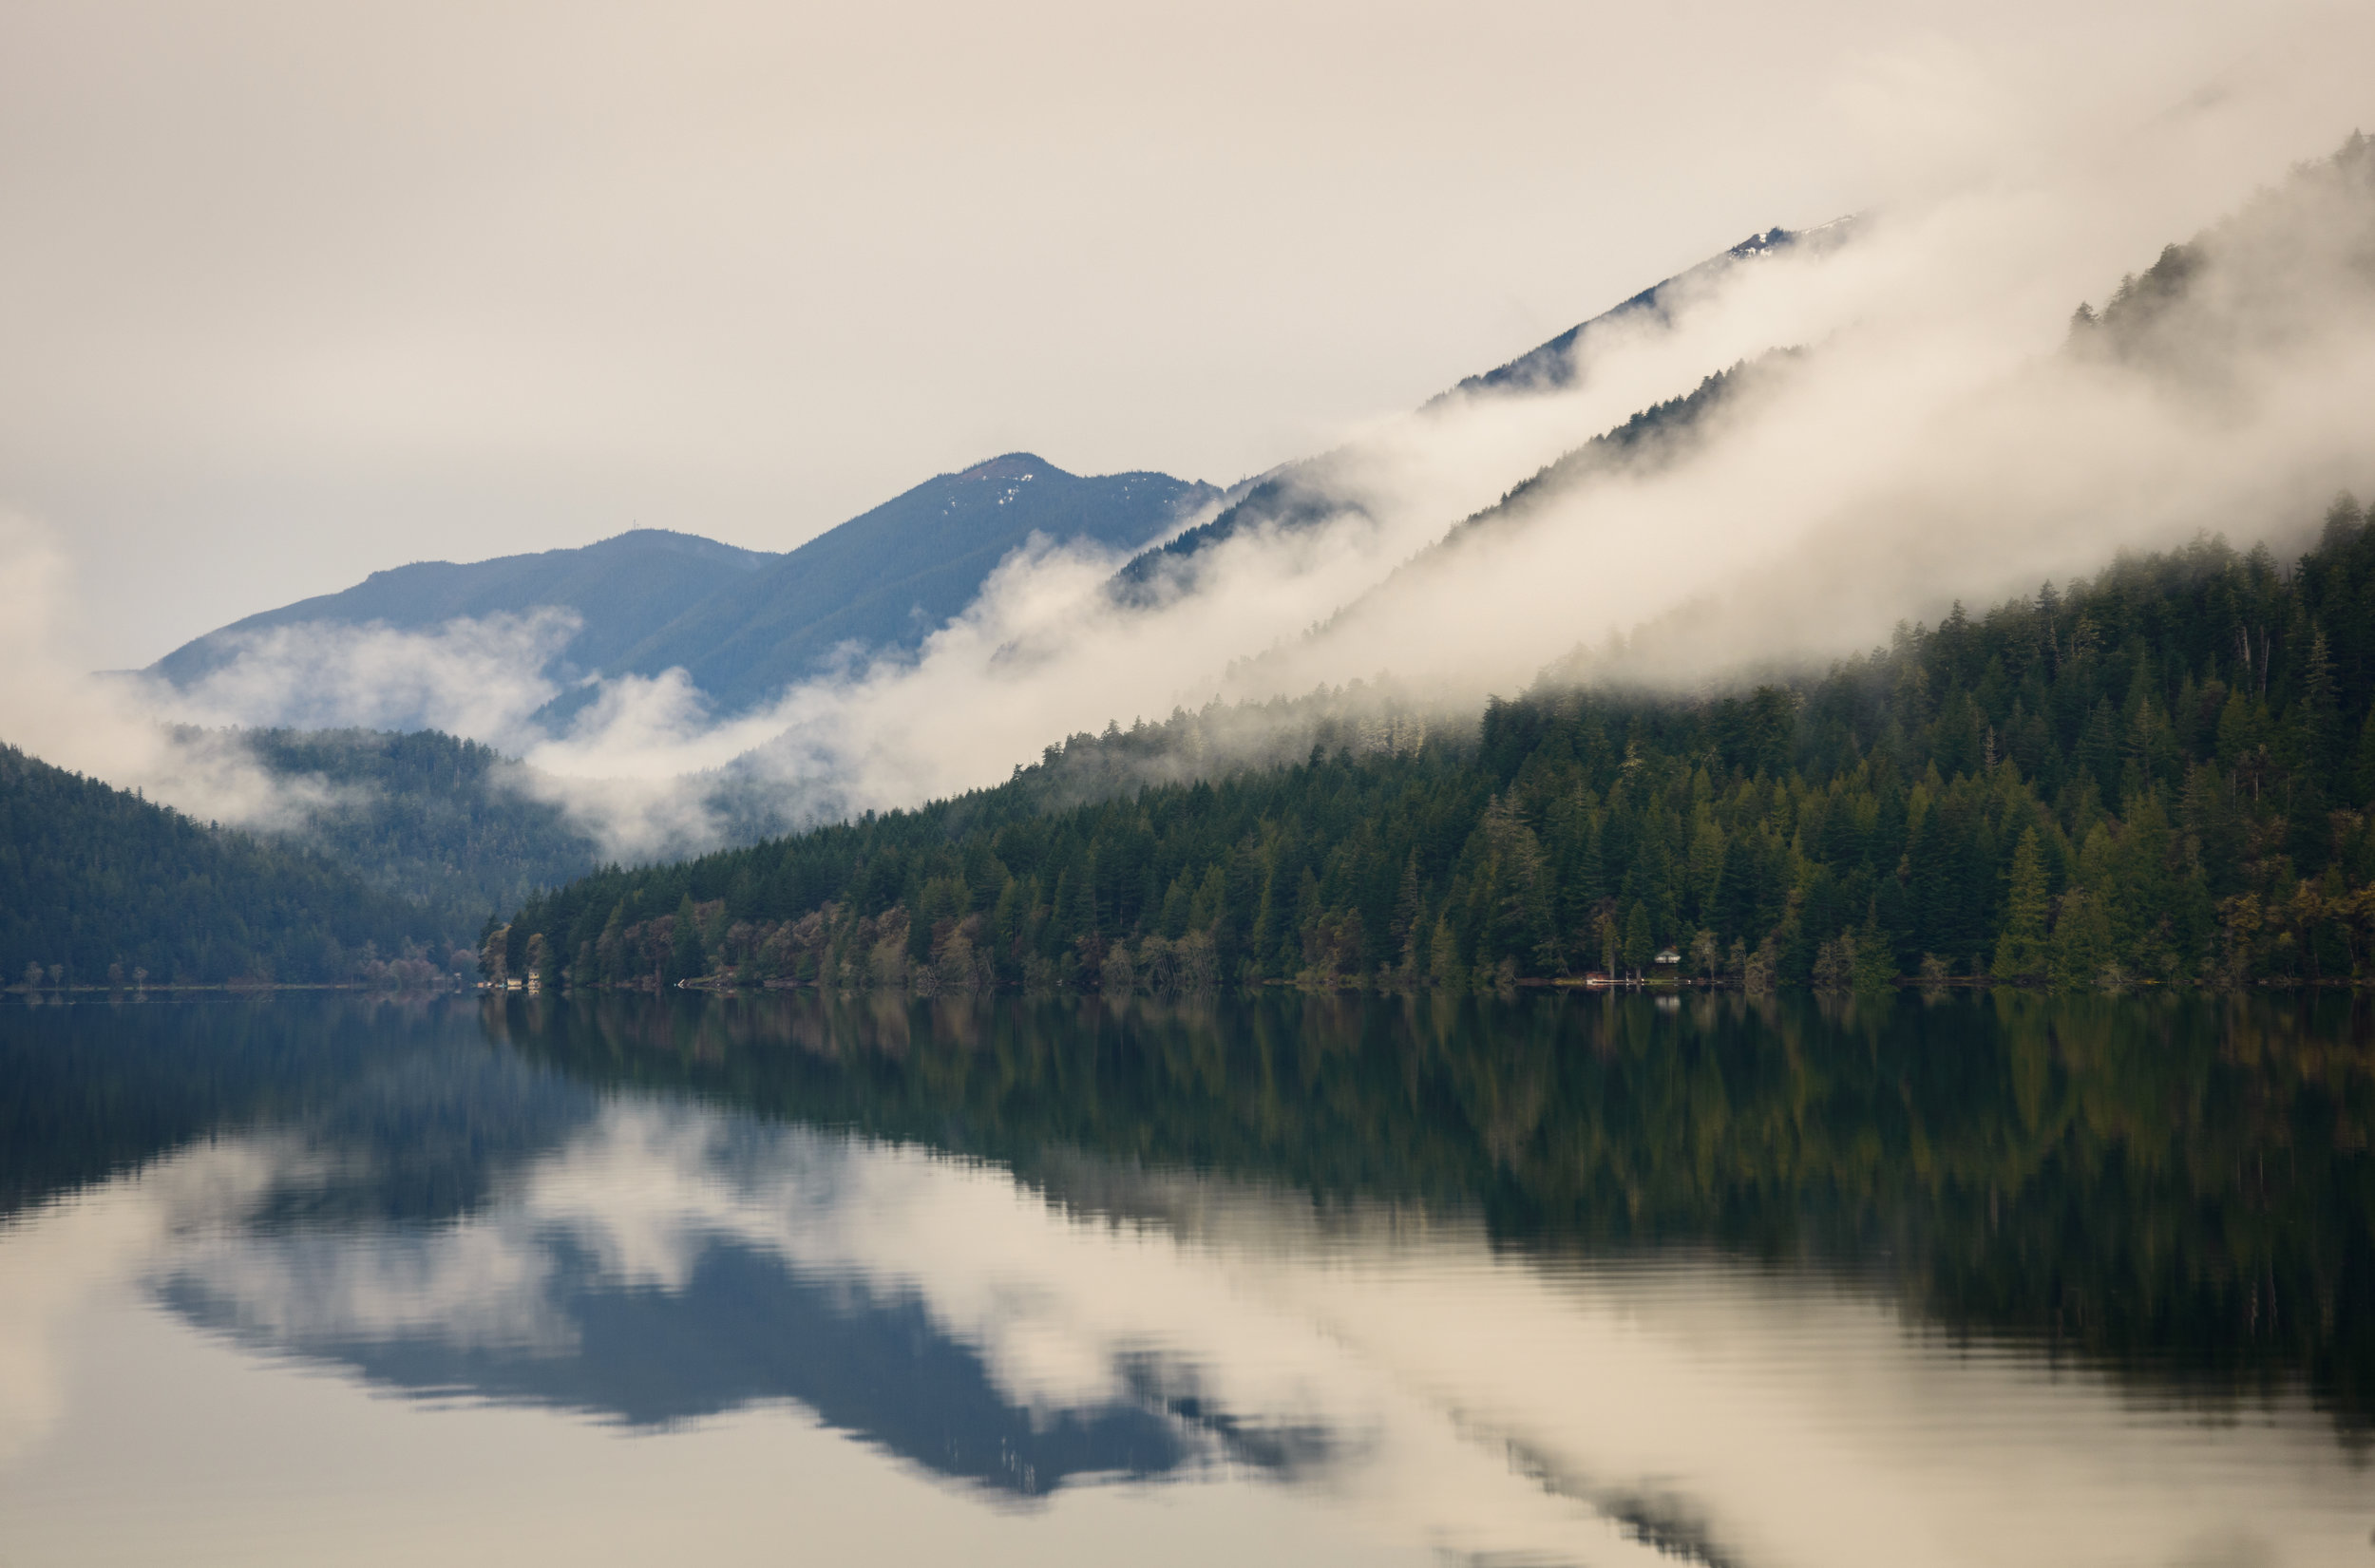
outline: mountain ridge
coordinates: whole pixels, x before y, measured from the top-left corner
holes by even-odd
[[[716,707],[745,708],[825,667],[835,651],[911,648],[964,608],[1000,560],[1038,534],[1059,543],[1132,550],[1222,493],[1211,486],[1150,471],[1080,477],[1029,452],[1011,452],[930,479],[784,553],[752,550],[674,530],[641,527],[581,546],[463,562],[420,561],[372,572],[353,587],[254,614],[187,642],[148,666],[148,673],[186,690],[234,662],[252,639],[306,624],[426,632],[452,621],[556,609],[576,614],[579,622],[546,676],[570,690],[540,715],[560,721],[591,698],[587,676],[656,675],[683,667]]]
[[[824,666],[838,648],[910,648],[965,609],[997,565],[1036,534],[1061,544],[1084,541],[1117,550],[1133,549],[1165,531],[1183,514],[1220,496],[1215,487],[1150,471],[1076,476],[1030,452],[1011,452],[921,483],[799,547],[683,614],[631,650],[625,668],[646,675],[679,667],[722,708],[747,708]]]
[[[1591,338],[1643,319],[1666,327],[1682,306],[1743,265],[1804,247],[1821,255],[1852,238],[1861,219],[1852,215],[1806,230],[1771,227],[1638,293],[1492,369],[1471,375],[1418,406],[1421,415],[1436,412],[1466,397],[1537,394],[1571,388],[1587,374]],[[1158,579],[1244,528],[1264,526],[1291,532],[1338,515],[1363,511],[1358,500],[1330,488],[1335,472],[1348,466],[1355,448],[1347,445],[1283,464],[1245,482],[1236,499],[1211,519],[1135,556],[1115,574],[1112,591],[1121,604],[1145,606],[1159,596]]]
[[[234,661],[249,638],[303,624],[382,625],[397,630],[422,630],[454,620],[556,608],[577,612],[583,623],[571,648],[583,663],[598,665],[631,631],[636,607],[656,605],[672,615],[712,591],[716,570],[755,570],[772,556],[671,530],[639,527],[585,545],[497,557],[475,562],[416,561],[372,572],[353,587],[254,614],[193,639],[164,655],[147,669],[178,687],[188,687]]]

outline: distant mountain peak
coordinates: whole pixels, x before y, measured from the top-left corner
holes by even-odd
[[[650,548],[669,549],[707,558],[734,561],[738,564],[753,565],[771,557],[771,553],[751,551],[678,530],[648,527],[636,527],[598,540],[583,549],[598,551]]]
[[[424,571],[448,571],[542,560],[584,559],[657,551],[671,552],[749,571],[777,557],[772,553],[754,551],[675,530],[639,527],[610,536],[584,546],[571,546],[463,562],[442,559],[419,559],[398,566],[374,570],[366,576],[365,583],[382,583]]]
[[[1701,262],[1643,291],[1492,370],[1470,376],[1420,406],[1423,413],[1469,397],[1558,391],[1576,386],[1586,373],[1591,338],[1620,322],[1646,320],[1670,324],[1675,312],[1736,268],[1799,248],[1822,255],[1852,238],[1862,219],[1852,214],[1806,230],[1774,227],[1752,235]],[[1293,531],[1359,506],[1330,478],[1330,469],[1350,448],[1274,468],[1243,487],[1218,515],[1140,553],[1117,573],[1112,582],[1121,603],[1147,604],[1155,578],[1183,561],[1233,537],[1241,528],[1260,524]]]
[[[1594,332],[1619,322],[1644,317],[1670,322],[1672,312],[1740,264],[1801,247],[1822,255],[1852,237],[1861,220],[1852,214],[1808,229],[1792,230],[1776,226],[1751,236],[1722,252],[1632,296],[1493,369],[1463,379],[1454,388],[1429,401],[1432,407],[1463,394],[1559,390],[1575,385],[1583,371],[1584,343]]]
[[[1020,482],[1045,477],[1071,479],[1074,477],[1036,455],[1025,452],[1014,452],[996,457],[949,477],[958,481],[1000,481]]]

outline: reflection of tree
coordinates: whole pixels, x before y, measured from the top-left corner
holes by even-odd
[[[1609,996],[1521,1001],[1305,996],[1228,1002],[821,999],[810,993],[743,998],[509,997],[487,1008],[490,1030],[590,1078],[693,1090],[766,1113],[835,1124],[1011,1162],[1028,1174],[1055,1146],[1287,1181],[1325,1200],[1364,1196],[1480,1204],[1501,1235],[1536,1245],[1705,1240],[1776,1259],[1810,1256],[1889,1280],[1910,1305],[1954,1330],[2013,1334],[2142,1370],[2225,1383],[2302,1374],[2348,1428],[2375,1418],[2375,1016],[2346,999],[2065,998],[2004,992],[1984,1000],[1701,996],[1680,1011]]]

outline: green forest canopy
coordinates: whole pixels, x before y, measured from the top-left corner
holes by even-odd
[[[2375,920],[2375,532],[2348,497],[2335,502],[2317,544],[2288,572],[2264,546],[2241,555],[2219,539],[2120,560],[2093,579],[1898,633],[1890,645],[1806,677],[1705,698],[1552,684],[1489,707],[1474,733],[1415,744],[1316,746],[1307,761],[1046,810],[1050,770],[1081,749],[1159,749],[1166,727],[1072,746],[1000,787],[664,867],[604,871],[529,900],[485,949],[488,968],[560,983],[653,985],[692,978],[975,990],[1012,986],[1168,990],[1265,981],[1460,987],[1644,967],[1670,946],[1688,971],[1759,984],[1868,985],[1920,973],[2078,987],[2142,980],[2221,985],[2359,977]]]
[[[596,842],[556,803],[537,797],[529,770],[481,743],[432,730],[398,733],[362,729],[301,730],[276,728],[228,732],[256,764],[310,803],[302,822],[284,841],[356,871],[376,887],[425,908],[437,932],[466,941],[491,909],[512,908],[537,888],[553,886],[595,868],[601,860]]]
[[[452,967],[436,920],[423,906],[375,887],[315,853],[215,826],[0,745],[0,983],[26,983],[29,970],[41,985],[370,981],[424,984],[445,977]]]

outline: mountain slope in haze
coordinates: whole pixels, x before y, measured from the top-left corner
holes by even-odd
[[[1463,393],[1494,392],[1529,393],[1568,388],[1582,380],[1589,365],[1588,339],[1619,327],[1669,326],[1680,309],[1727,278],[1741,265],[1796,249],[1823,253],[1852,238],[1856,219],[1844,217],[1811,229],[1795,231],[1777,227],[1751,236],[1722,253],[1648,289],[1493,369],[1467,378],[1432,402],[1440,403]]]
[[[1350,453],[1340,451],[1291,463],[1249,483],[1214,517],[1138,554],[1119,568],[1112,580],[1114,595],[1123,603],[1143,605],[1154,602],[1160,583],[1170,571],[1246,528],[1265,527],[1287,531],[1299,530],[1360,508],[1334,481]]]
[[[1568,389],[1587,379],[1595,340],[1615,331],[1670,327],[1678,312],[1731,277],[1739,268],[1770,256],[1796,251],[1826,252],[1852,237],[1856,220],[1844,218],[1807,230],[1770,229],[1651,287],[1492,369],[1471,376],[1428,401],[1421,411],[1436,409],[1463,397],[1532,394]],[[1168,572],[1244,529],[1261,527],[1293,531],[1359,508],[1358,500],[1342,492],[1340,478],[1354,455],[1348,447],[1283,465],[1261,477],[1216,517],[1134,557],[1115,576],[1114,594],[1124,603],[1146,604],[1157,596],[1157,585]]]
[[[472,563],[419,562],[373,573],[357,586],[249,616],[193,640],[157,661],[150,671],[180,687],[199,681],[237,657],[243,642],[255,634],[311,623],[354,627],[375,624],[405,631],[424,631],[454,619],[522,614],[548,608],[576,612],[582,623],[562,655],[569,665],[584,671],[605,670],[641,641],[716,591],[721,579],[748,575],[781,557],[670,531],[640,528],[584,547],[500,557]]]
[[[2167,246],[2150,268],[2124,280],[2100,312],[2081,305],[2074,314],[2061,372],[2083,362],[2136,378],[2159,394],[2208,402],[2225,420],[2255,399],[2278,357],[2347,337],[2352,323],[2375,314],[2375,142],[2355,134],[2332,157],[2305,164],[2190,240]],[[1816,366],[1828,350],[1778,348],[1707,378],[1694,392],[1648,409],[1562,457],[1450,530],[1315,627],[1304,643],[1356,624],[1396,626],[1430,614],[1413,595],[1429,577],[1474,561],[1473,552],[1541,524],[1569,533],[1617,524],[1622,513],[1595,513],[1588,497],[1596,481],[1651,475],[1726,437],[1742,419],[1789,397],[1797,372]],[[1573,333],[1464,387],[1544,389],[1575,362]],[[1653,307],[1662,314],[1673,302],[1652,290],[1601,320]],[[1814,242],[1836,244],[1846,226],[1831,225]],[[1770,255],[1776,246],[1766,242],[1727,255]],[[1670,641],[1680,622],[1659,629]]]
[[[1073,475],[1030,453],[1014,453],[925,482],[727,585],[632,649],[619,669],[648,675],[680,666],[717,705],[730,709],[754,705],[818,669],[845,643],[869,649],[912,647],[972,602],[994,567],[1036,533],[1059,544],[1083,540],[1115,550],[1132,550],[1166,532],[1221,493],[1213,487],[1150,472],[1090,477]]]
[[[2284,182],[2262,190],[2241,209],[2185,242],[2169,244],[2146,272],[2125,277],[2100,313],[2082,303],[2072,318],[2069,349],[2081,356],[2198,383],[2229,385],[2238,356],[2331,335],[2339,313],[2364,310],[2375,290],[2375,141],[2355,132],[2332,157],[2298,165]]]
[[[375,887],[323,857],[213,826],[0,745],[0,983],[17,983],[28,965],[44,966],[46,984],[98,984],[145,970],[150,982],[217,983],[244,978],[323,983],[352,979],[360,965],[428,948],[420,979],[445,973],[444,958],[455,935],[421,907]]]
[[[2217,987],[2375,979],[2364,936],[2375,897],[2375,521],[2346,493],[2290,570],[2267,545],[2242,555],[2219,538],[2113,560],[2098,576],[1898,630],[1888,645],[1829,666],[1730,667],[1687,695],[1592,659],[1582,640],[1518,702],[1490,701],[1476,728],[1353,725],[1348,745],[1315,730],[1306,761],[1165,776],[1140,757],[1206,727],[1206,714],[1091,744],[1125,764],[1115,789],[1085,797],[1056,788],[1057,753],[1002,785],[674,865],[601,873],[530,901],[487,950],[489,967],[585,985],[657,985],[672,979],[956,989],[1205,990],[1235,982],[1498,988],[1591,967],[1643,973],[1665,946],[1746,986],[1872,990],[1905,974],[2117,990],[2140,980]],[[2214,407],[2225,418],[2273,382],[2296,391],[2302,344],[2328,351],[2375,326],[2375,144],[2357,137],[2125,283],[2101,315],[2080,312],[2066,354],[2037,368]],[[1585,444],[1455,530],[1437,555],[1522,527],[1541,501],[1600,473],[1662,464],[1720,435],[1738,397],[1787,391],[1819,350],[1768,353]],[[2375,444],[2306,446],[2303,467],[2270,477],[2276,494],[2375,463]],[[1802,584],[1817,614],[1834,604],[1834,556]],[[2312,519],[2278,501],[2278,543],[2291,544]]]
[[[1564,455],[1509,491],[1495,504],[1459,522],[1430,553],[1452,547],[1463,539],[1520,523],[1539,508],[1566,495],[1586,481],[1617,473],[1653,471],[1681,460],[1705,435],[1709,423],[1748,387],[1763,384],[1801,350],[1784,349],[1710,374],[1691,393],[1653,406]]]
[[[1469,552],[1520,533],[1557,506],[1570,503],[1592,483],[1624,478],[1645,478],[1681,462],[1715,436],[1717,422],[1749,397],[1760,397],[1778,386],[1804,350],[1782,348],[1709,375],[1691,393],[1658,404],[1565,454],[1504,494],[1496,502],[1466,518],[1306,633],[1306,641],[1321,638],[1360,617],[1416,614],[1399,596],[1436,573],[1455,569]]]
[[[1212,487],[1154,473],[1076,477],[1029,453],[1016,453],[929,481],[783,555],[750,551],[683,534],[646,528],[583,547],[470,563],[425,562],[376,573],[356,587],[250,616],[194,640],[159,660],[151,671],[185,688],[234,660],[247,637],[310,623],[426,631],[451,620],[558,609],[575,614],[580,624],[546,676],[565,686],[592,674],[654,676],[681,666],[716,706],[731,710],[757,703],[818,670],[845,644],[866,650],[912,647],[971,602],[996,565],[1036,532],[1060,544],[1087,541],[1112,550],[1134,550],[1220,495]],[[582,689],[566,694],[543,715],[561,718],[590,697]]]
[[[1031,453],[1011,453],[955,474],[940,475],[781,556],[750,551],[665,530],[638,530],[586,547],[465,564],[430,561],[376,573],[355,588],[255,614],[184,644],[150,668],[179,687],[200,680],[237,655],[242,637],[307,623],[425,630],[452,619],[563,609],[580,621],[547,676],[566,686],[589,674],[655,676],[681,667],[718,709],[746,709],[826,666],[838,652],[910,649],[974,601],[991,570],[1036,532],[1059,544],[1078,541],[1139,552],[1115,579],[1124,600],[1146,600],[1168,571],[1248,526],[1298,529],[1359,506],[1345,480],[1356,455],[1349,448],[1289,463],[1226,496],[1218,488],[1153,473],[1073,476]],[[1741,266],[1795,248],[1838,244],[1852,226],[1846,220],[1808,231],[1774,229],[1755,236],[1430,401],[1429,408],[1461,395],[1539,392],[1575,385],[1586,375],[1593,338],[1617,329],[1660,323]],[[561,720],[592,699],[590,689],[568,690],[539,716]],[[1198,511],[1227,500],[1218,516],[1174,535]]]

